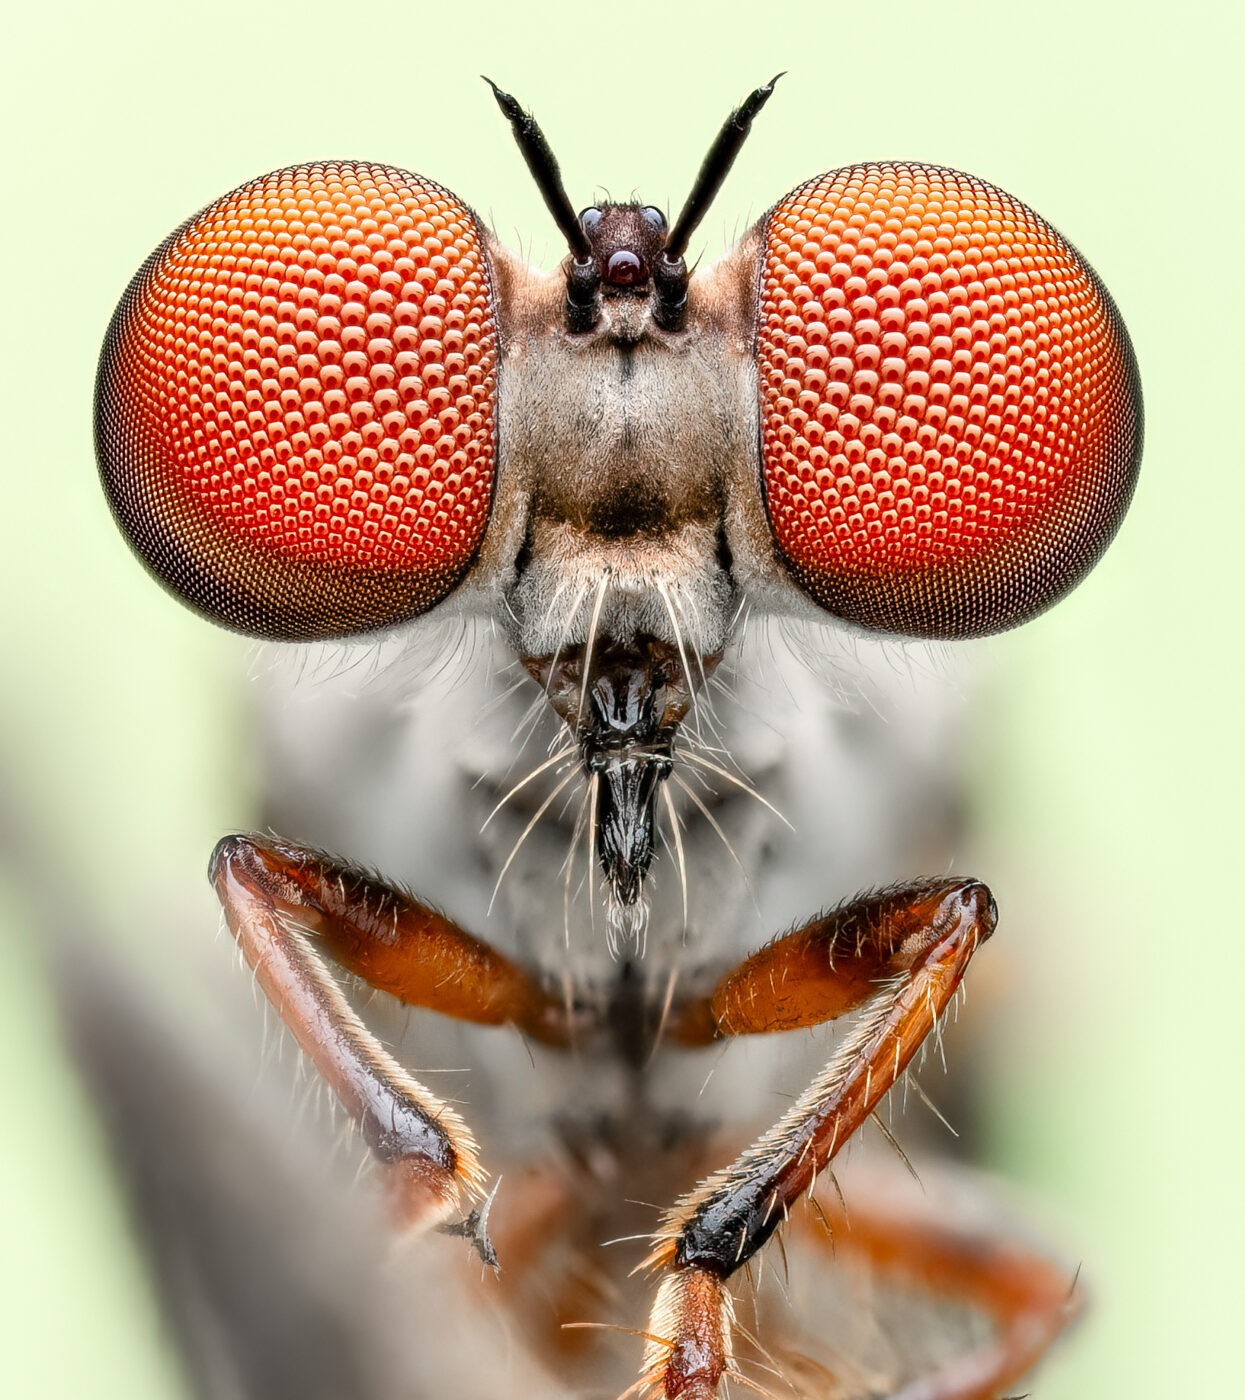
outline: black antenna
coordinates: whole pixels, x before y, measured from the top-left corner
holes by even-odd
[[[546,205],[567,242],[575,261],[581,265],[592,260],[591,245],[564,188],[558,163],[543,133],[532,116],[523,110],[514,97],[498,88],[488,76],[481,75],[489,85],[501,110],[510,123],[518,146],[539,188]]]
[[[776,83],[785,73],[779,73],[768,83],[754,90],[737,109],[730,114],[704,160],[690,194],[673,228],[665,250],[666,256],[672,263],[682,257],[692,234],[717,194],[749,133],[752,122],[772,93]]]
[[[703,162],[692,189],[674,226],[664,250],[655,261],[653,271],[655,293],[653,315],[657,324],[667,331],[681,331],[686,321],[689,274],[683,255],[692,234],[717,194],[748,134],[753,120],[770,96],[776,83],[785,74],[779,73],[767,84],[754,90],[728,117]]]

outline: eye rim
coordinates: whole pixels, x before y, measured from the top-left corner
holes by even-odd
[[[95,380],[93,436],[102,486],[119,530],[152,578],[191,610],[225,630],[266,641],[309,642],[358,638],[400,627],[445,601],[469,574],[484,547],[495,503],[500,447],[497,394],[501,355],[496,279],[485,224],[456,194],[426,177],[379,161],[319,160],[280,168],[252,178],[204,206],[170,233],[142,263],[117,304],[104,337]],[[237,199],[282,178],[330,171],[397,181],[427,201],[417,209],[428,218],[438,198],[466,226],[477,257],[485,329],[483,357],[488,363],[476,392],[489,425],[482,503],[470,545],[445,565],[424,563],[406,568],[300,558],[292,560],[223,526],[184,484],[162,494],[159,464],[152,472],[126,453],[143,435],[143,424],[121,385],[127,369],[122,346],[162,264],[193,229]]]
[[[1102,279],[1081,252],[1041,215],[999,186],[955,168],[910,161],[858,163],[816,175],[798,185],[770,208],[755,227],[759,245],[754,290],[756,309],[754,348],[758,370],[758,455],[760,492],[774,556],[787,576],[817,606],[863,631],[927,640],[962,640],[998,634],[1031,620],[1070,593],[1094,567],[1117,534],[1136,490],[1144,441],[1144,409],[1139,368],[1125,322]],[[887,173],[916,171],[965,181],[1023,212],[1079,269],[1101,309],[1115,373],[1115,407],[1100,410],[1115,426],[1110,449],[1088,464],[1080,460],[1065,474],[1081,483],[1096,478],[1099,488],[1087,506],[1065,482],[1061,493],[1073,501],[1065,510],[1047,508],[1024,528],[989,546],[978,546],[966,560],[937,560],[900,570],[893,567],[836,571],[832,563],[807,566],[783,544],[784,525],[775,519],[765,446],[767,412],[763,353],[766,281],[771,262],[771,232],[775,219],[805,192],[824,182],[866,171]],[[1054,520],[1056,539],[1043,538],[1045,525]]]

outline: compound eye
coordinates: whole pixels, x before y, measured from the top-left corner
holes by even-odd
[[[590,206],[581,211],[579,218],[582,227],[586,233],[590,234],[600,225],[603,215],[602,209],[595,206]]]
[[[166,586],[212,620],[250,635],[283,640],[311,640],[367,632],[413,618],[453,590],[477,552],[487,522],[495,472],[497,337],[488,265],[475,217],[453,195],[417,175],[380,165],[346,162],[302,165],[261,177],[211,205],[170,237],[142,267],[117,308],[103,348],[96,385],[96,451],[115,518],[142,559]]]
[[[761,406],[763,490],[777,550],[796,581],[821,607],[863,627],[919,637],[960,638],[1006,630],[1053,604],[1089,571],[1117,530],[1135,484],[1142,439],[1141,391],[1132,350],[1117,311],[1092,270],[1049,224],[1005,192],[960,172],[912,164],[870,164],[834,171],[798,187],[764,220],[757,347]]]
[[[664,232],[666,228],[666,219],[662,210],[654,206],[643,206],[640,211],[641,216],[655,232]]]

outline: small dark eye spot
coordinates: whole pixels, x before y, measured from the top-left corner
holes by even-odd
[[[648,278],[648,269],[644,260],[631,250],[623,249],[614,252],[609,258],[605,271],[605,281],[616,286],[634,286]]]

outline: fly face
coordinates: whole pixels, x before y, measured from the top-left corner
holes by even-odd
[[[509,445],[506,480],[499,489],[498,512],[509,524],[493,552],[486,546],[478,576],[497,583],[507,635],[524,666],[544,686],[555,711],[568,726],[591,784],[596,850],[618,913],[637,909],[652,854],[655,803],[671,768],[680,724],[729,645],[742,601],[726,531],[726,504],[747,455],[739,410],[748,397],[747,359],[721,353],[728,329],[703,318],[695,332],[660,328],[649,268],[660,255],[660,233],[641,207],[608,206],[590,211],[592,259],[601,276],[595,323],[585,331],[569,333],[562,276],[530,290],[503,325],[515,372],[502,381],[500,432]],[[628,280],[612,287],[609,270],[622,264]]]
[[[464,1231],[492,1262],[480,1151],[464,1118],[411,1077],[346,1006],[325,959],[406,1003],[484,1026],[511,1025],[565,1065],[563,1148],[596,1172],[558,1217],[579,1251],[617,1232],[619,1182],[680,1196],[653,1237],[648,1263],[658,1277],[639,1384],[652,1394],[712,1396],[738,1369],[729,1280],[767,1241],[918,1054],[998,918],[990,891],[971,878],[924,878],[850,900],[730,967],[731,948],[708,949],[705,975],[682,982],[668,935],[645,968],[640,935],[662,806],[675,844],[680,824],[669,790],[688,754],[685,727],[750,612],[836,620],[857,631],[956,640],[1015,626],[1056,601],[1090,569],[1119,525],[1136,477],[1141,431],[1139,386],[1126,333],[1100,281],[1058,233],[1010,195],[959,171],[902,163],[854,166],[811,179],[782,199],[723,261],[691,274],[683,255],[772,83],[729,117],[673,225],[651,206],[604,204],[575,214],[544,136],[511,97],[494,89],[570,252],[554,276],[523,267],[456,197],[420,176],[363,162],[303,165],[256,180],[202,211],[153,254],[118,307],[100,363],[96,438],[106,489],[128,539],[162,582],[212,620],[267,640],[304,641],[399,629],[436,608],[489,618],[566,733],[558,752],[585,780],[583,826],[606,889],[612,938],[633,953],[590,987],[542,948],[495,949],[412,895],[309,848],[257,835],[223,840],[210,874],[244,958],[366,1140],[406,1226]],[[686,1123],[657,1111],[687,1054],[729,1037],[810,1026],[851,1012],[858,1021],[830,1062],[771,1129],[688,1191],[704,1164]],[[982,1246],[964,1274],[965,1238],[881,1205],[860,1207],[858,1243],[876,1262],[919,1257],[927,1286],[984,1301],[1001,1341],[968,1359],[988,1393],[1021,1373],[1063,1321],[1067,1282],[1043,1257]],[[960,1394],[951,1369],[930,1379],[931,1396]],[[609,1114],[596,1111],[605,1074],[619,1087]]]

